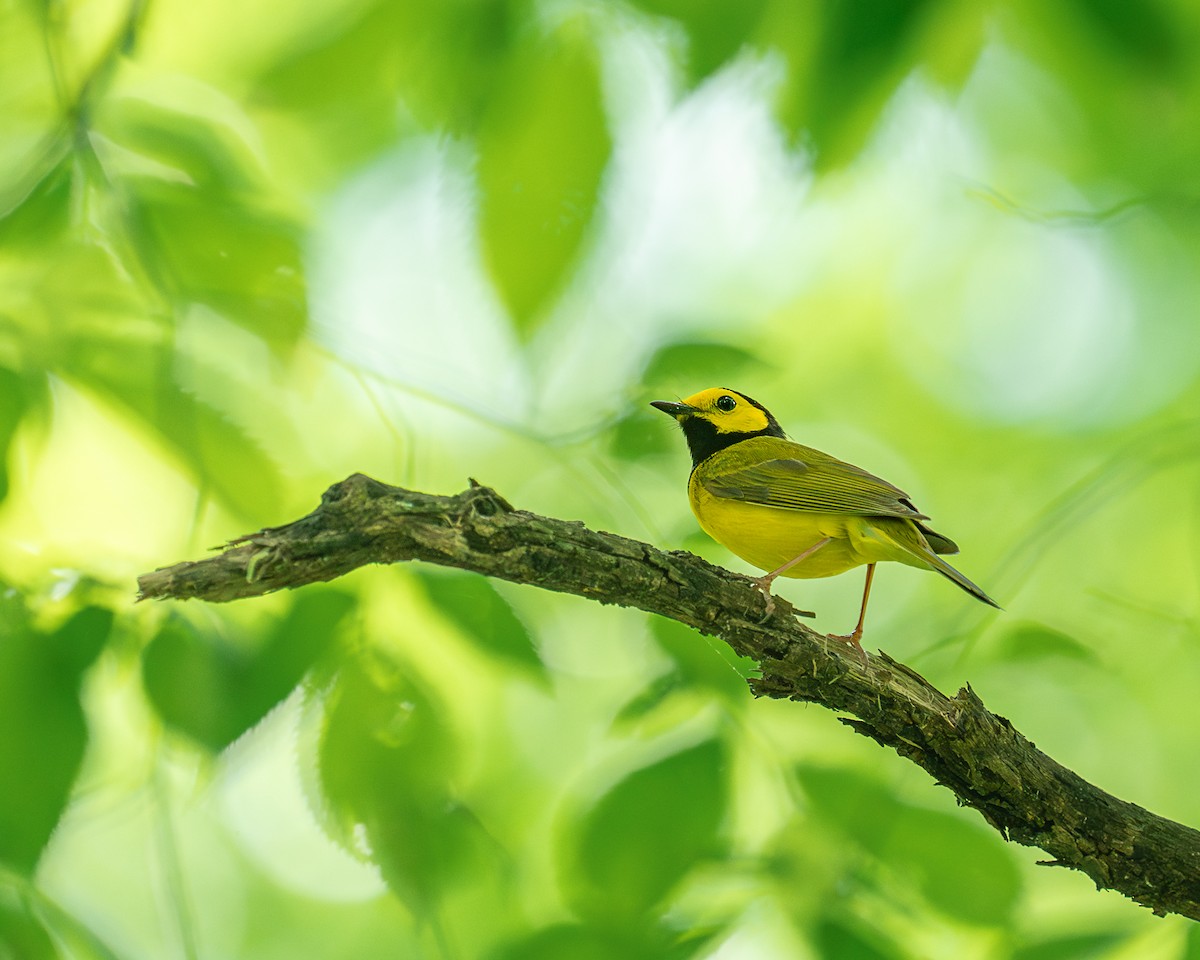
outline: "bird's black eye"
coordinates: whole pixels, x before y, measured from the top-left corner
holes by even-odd
[[[728,413],[735,409],[736,405],[736,400],[732,397],[728,395],[724,395],[717,399],[715,406],[720,411]]]

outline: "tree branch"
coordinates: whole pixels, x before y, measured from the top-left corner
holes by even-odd
[[[914,671],[884,654],[863,658],[795,621],[798,611],[779,598],[773,616],[762,622],[764,603],[747,578],[718,568],[687,552],[663,552],[647,544],[586,528],[583,524],[517,511],[491,489],[476,485],[454,497],[435,496],[389,486],[357,473],[326,491],[316,511],[292,523],[238,538],[217,556],[164,568],[139,578],[140,598],[193,598],[222,602],[335,578],[366,564],[421,560],[652,612],[726,640],[735,651],[760,662],[762,677],[752,683],[756,694],[818,703],[847,715],[842,722],[921,766],[1009,840],[1045,850],[1057,864],[1085,872],[1100,888],[1114,889],[1160,914],[1177,913],[1200,921],[1200,832],[1113,797],[1043,754],[1004,718],[989,712],[968,685],[948,698]]]

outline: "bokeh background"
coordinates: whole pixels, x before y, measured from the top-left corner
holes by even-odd
[[[728,384],[768,404],[793,436],[900,484],[963,549],[959,565],[1007,608],[999,614],[915,569],[880,570],[865,638],[952,691],[965,682],[1059,761],[1118,796],[1200,826],[1200,464],[1200,8],[1191,0],[320,0],[1,0],[0,37],[0,956],[7,958],[404,958],[528,960],[963,958],[1197,960],[1196,925],[1152,914],[1003,840],[918,769],[857,736],[819,707],[752,700],[741,663],[723,645],[643,614],[413,565],[227,606],[133,603],[136,575],[311,510],[324,487],[355,471],[433,492],[456,492],[473,476],[526,507],[747,568],[698,533],[685,499],[688,458],[675,428],[646,404]],[[853,625],[860,576],[782,585],[829,632]]]

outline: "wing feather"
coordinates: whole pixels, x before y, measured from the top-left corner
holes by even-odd
[[[803,512],[872,516],[890,516],[919,520],[928,518],[916,510],[904,491],[856,466],[812,450],[816,456],[807,459],[789,458],[771,459],[702,478],[698,481],[713,496]]]

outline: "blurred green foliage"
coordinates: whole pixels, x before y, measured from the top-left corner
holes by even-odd
[[[579,824],[577,840],[564,844],[561,852],[567,897],[578,916],[601,926],[637,927],[700,859],[721,855],[718,830],[724,818],[725,796],[723,751],[719,742],[710,739],[636,771],[601,795]]]
[[[358,823],[364,828],[374,856],[389,886],[421,917],[431,918],[460,879],[481,872],[478,860],[486,851],[486,836],[468,809],[460,804],[452,786],[460,760],[456,733],[446,722],[436,701],[400,673],[398,665],[376,661],[372,663],[350,663],[340,672],[330,696],[320,758],[324,790],[349,837]]]
[[[416,575],[436,609],[462,631],[468,640],[515,668],[522,668],[542,680],[546,680],[546,671],[527,629],[513,610],[487,579],[479,575],[455,571],[419,569]]]
[[[600,179],[609,159],[611,143],[601,101],[599,62],[583,18],[558,28],[549,38],[534,35],[517,44],[507,57],[482,118],[477,142],[479,184],[481,191],[480,229],[486,262],[518,329],[527,335],[533,320],[558,289],[584,238],[599,193]]]
[[[179,616],[167,617],[147,645],[142,656],[143,685],[151,703],[165,723],[211,750],[222,750],[263,719],[268,712],[289,695],[330,648],[342,623],[354,606],[354,597],[334,590],[317,588],[300,596],[278,623],[255,629],[259,649],[253,651],[198,628]]]
[[[67,802],[87,744],[87,728],[79,699],[82,676],[102,650],[113,624],[113,611],[93,606],[83,608],[50,634],[33,628],[17,596],[10,594],[4,603],[3,644],[0,648],[0,720],[0,767],[9,772],[9,787],[0,799],[0,861],[23,874],[31,874]]]
[[[45,923],[28,901],[21,903],[10,903],[6,897],[0,901],[0,942],[10,956],[19,957],[23,960],[54,960],[61,955],[51,932],[51,926]]]
[[[1008,844],[904,761],[855,736],[820,709],[752,699],[753,663],[677,624],[444,570],[362,571],[340,583],[215,609],[132,604],[136,574],[310,509],[322,488],[354,471],[445,492],[479,476],[517,503],[740,565],[698,533],[685,505],[686,455],[678,434],[646,402],[729,384],[767,403],[791,433],[901,484],[964,548],[962,563],[1010,612],[987,614],[914,571],[880,573],[866,636],[949,689],[965,681],[1058,760],[1119,795],[1185,822],[1200,823],[1193,694],[1200,681],[1200,420],[1200,184],[1200,9],[1190,0],[816,0],[331,0],[315,5],[12,1],[0,8],[0,789],[0,958],[402,956],[496,960],[781,957],[1021,960],[1200,956],[1196,926],[1157,918]],[[847,627],[861,583],[844,578],[784,588],[833,632]]]

